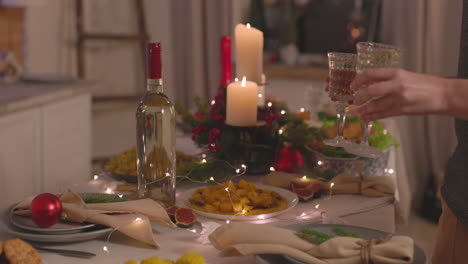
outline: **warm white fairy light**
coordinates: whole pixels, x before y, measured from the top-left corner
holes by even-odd
[[[247,23],[246,27],[248,28],[252,28],[251,27],[250,23]]]
[[[301,107],[300,110],[301,113],[305,112],[305,108]]]
[[[103,251],[107,253],[109,252],[108,248],[106,247],[108,246],[103,246]]]
[[[303,217],[307,215],[305,212],[302,212],[300,215],[300,217]]]
[[[194,233],[198,232],[194,229],[189,229],[187,230]]]
[[[267,105],[268,107],[272,107],[272,102],[268,102]]]
[[[318,209],[320,205],[321,204],[318,204],[314,206],[316,207],[314,208]]]
[[[240,81],[239,80],[237,77],[233,80],[236,82]]]
[[[229,224],[230,222],[230,220],[226,220],[226,224]]]
[[[240,168],[236,169],[236,173],[239,174],[240,173],[240,169],[238,169]]]
[[[99,176],[98,175],[94,175],[93,179],[96,180],[100,179],[99,178]]]
[[[247,212],[244,208],[241,213],[242,213],[244,216]]]
[[[323,164],[323,163],[320,159],[317,163],[319,166]]]
[[[283,131],[284,130],[280,129],[278,131],[279,135],[282,135]]]
[[[166,177],[170,177],[172,175],[170,173],[166,172],[165,175]]]
[[[388,173],[393,174],[394,172],[394,170],[392,169],[388,169]]]
[[[121,198],[123,197],[123,194],[118,194],[118,197]]]
[[[330,188],[333,188],[334,184],[334,182],[331,182],[330,184]]]
[[[137,222],[143,220],[139,217],[138,217],[132,222]]]
[[[260,92],[258,95],[258,98],[262,98],[263,96]]]
[[[287,112],[285,110],[281,110],[280,114],[281,112],[281,115],[283,115]]]
[[[276,171],[274,167],[272,165],[270,168],[271,173],[272,172]]]
[[[105,192],[108,194],[112,194],[113,192],[111,188],[106,188]]]
[[[207,157],[206,154],[202,154],[202,158],[206,158]]]
[[[302,180],[306,180],[307,178],[307,176],[305,174],[302,178]]]
[[[226,192],[229,192],[229,190],[227,186],[225,189]]]
[[[248,167],[244,164],[241,164],[241,166],[244,170],[245,169]]]
[[[209,181],[214,181],[214,179],[215,178],[211,177],[210,176]]]
[[[201,162],[202,163],[204,164],[208,162],[207,161],[204,157]]]

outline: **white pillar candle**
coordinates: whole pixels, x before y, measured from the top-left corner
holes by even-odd
[[[245,76],[249,80],[261,85],[261,76],[263,72],[263,44],[264,40],[263,36],[263,32],[257,29],[252,27],[248,24],[246,26],[242,24],[238,24],[235,28],[236,59],[236,76],[240,77]]]
[[[244,76],[241,82],[234,82],[229,84],[227,88],[226,122],[226,124],[234,126],[240,126],[245,127],[252,126],[256,126],[257,120],[257,109],[258,87],[256,83],[248,81],[246,81],[246,77]]]

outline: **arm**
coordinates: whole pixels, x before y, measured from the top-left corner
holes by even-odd
[[[358,75],[351,85],[352,89],[358,91],[362,86],[367,86],[358,92],[354,102],[358,107],[358,111],[362,120],[369,121],[394,116],[403,115],[426,114],[439,114],[450,115],[459,118],[468,120],[468,80],[443,78],[430,75],[420,74],[407,71],[401,69],[387,68],[380,69],[371,69],[366,71],[362,74]]]

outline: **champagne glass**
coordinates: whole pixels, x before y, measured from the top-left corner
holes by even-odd
[[[354,79],[356,74],[356,54],[348,53],[332,52],[328,53],[329,63],[329,97],[334,101],[336,101],[336,109],[338,121],[338,132],[336,138],[324,140],[324,144],[336,147],[343,147],[351,142],[343,138],[343,131],[346,119],[346,115],[348,110],[348,102],[354,100],[354,93],[349,86]]]
[[[356,71],[358,75],[367,69],[376,68],[397,67],[400,62],[401,52],[399,48],[389,45],[380,43],[368,42],[359,42],[357,45],[357,58]],[[356,155],[368,158],[376,158],[384,154],[381,150],[370,146],[368,141],[370,133],[372,129],[372,122],[367,122],[364,124],[363,135],[360,144],[349,144],[345,146],[346,151]]]

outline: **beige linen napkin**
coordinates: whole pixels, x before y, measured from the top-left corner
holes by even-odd
[[[370,176],[363,178],[357,177],[347,173],[343,173],[334,177],[330,182],[334,183],[332,190],[332,194],[361,194],[365,196],[374,197],[379,197],[388,195],[392,197],[395,193],[396,186],[394,177],[388,176]],[[324,190],[330,190],[330,184],[329,183],[321,185]]]
[[[395,264],[401,264],[412,263],[413,257],[413,239],[403,236],[396,236],[390,237],[385,241],[378,241],[346,237],[339,237],[333,238],[318,245],[313,244],[296,236],[294,231],[280,228],[265,224],[237,223],[223,224],[209,236],[210,240],[214,247],[222,251],[222,255],[227,256],[231,256],[265,254],[284,254],[306,263],[313,264],[359,264],[366,263]]]
[[[62,203],[63,211],[66,215],[66,220],[74,222],[88,222],[108,226],[114,228],[128,236],[152,246],[159,247],[154,238],[150,222],[152,221],[165,226],[175,227],[163,207],[156,202],[150,199],[146,199],[122,202],[108,203],[85,204],[79,195],[69,190],[68,190],[58,196]],[[13,213],[20,215],[29,215],[31,201],[35,197],[29,197],[21,202],[13,209]]]

